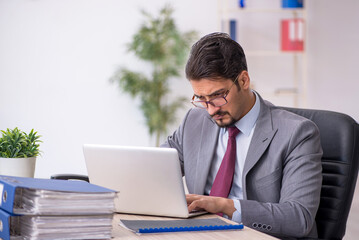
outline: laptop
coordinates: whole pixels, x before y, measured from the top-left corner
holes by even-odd
[[[116,212],[135,214],[163,216],[183,218],[187,218],[205,213],[204,211],[189,213],[188,211],[178,154],[176,149],[167,148],[145,147],[102,145],[84,144],[83,149],[90,183],[113,189],[119,192],[116,204]]]

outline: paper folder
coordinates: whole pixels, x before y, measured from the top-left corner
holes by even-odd
[[[192,219],[170,220],[122,220],[119,224],[127,229],[132,231],[137,234],[152,233],[174,232],[193,231],[209,231],[232,230],[240,230],[244,228],[243,224],[232,224],[224,221],[218,218],[210,218],[208,219]]]
[[[36,215],[34,214],[64,215],[69,214],[73,215],[94,214],[106,214],[115,212],[114,200],[116,197],[116,192],[112,190],[82,181],[74,181],[47,179],[29,178],[9,176],[0,175],[0,208],[5,210],[10,213],[19,214]]]
[[[8,213],[5,211],[0,209],[0,239],[4,240],[23,239],[52,239],[56,240],[63,239],[110,239],[111,237],[113,215],[110,214],[106,215],[72,216],[61,216],[23,215],[21,216]]]
[[[10,237],[10,236],[15,234],[10,234],[11,217],[14,216],[0,209],[0,239],[6,240],[11,238]],[[17,231],[17,230],[13,228],[12,230],[13,232]]]

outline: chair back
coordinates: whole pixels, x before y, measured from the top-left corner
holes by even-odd
[[[321,196],[319,208],[316,217],[317,226],[319,239],[342,239],[345,233],[347,219],[351,205],[356,183],[358,173],[359,153],[359,127],[357,122],[349,116],[341,113],[331,111],[291,108],[281,107],[284,109],[302,116],[313,121],[318,126],[320,134],[322,149],[323,149],[322,164],[323,181],[321,191]]]

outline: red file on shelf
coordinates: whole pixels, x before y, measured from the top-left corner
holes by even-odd
[[[284,51],[303,51],[304,45],[304,20],[299,18],[295,18],[297,19],[285,19],[281,21],[281,50]]]

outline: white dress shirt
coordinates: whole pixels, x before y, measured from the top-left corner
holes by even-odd
[[[241,132],[236,136],[236,154],[237,156],[235,164],[235,169],[233,182],[230,193],[228,198],[233,199],[236,210],[232,216],[232,220],[237,222],[241,222],[241,209],[239,199],[243,199],[242,176],[244,164],[253,134],[256,124],[257,119],[260,111],[260,105],[257,94],[254,92],[256,98],[255,103],[251,110],[243,117],[234,124]],[[209,195],[212,186],[216,175],[219,169],[227,147],[228,137],[228,133],[227,128],[221,128],[219,134],[217,146],[207,180],[205,188],[205,194]]]

